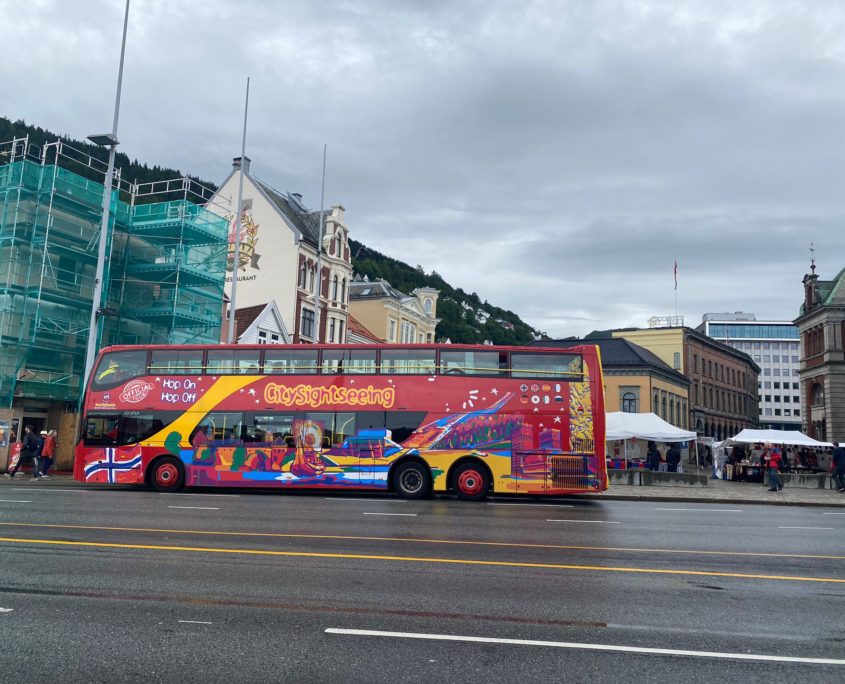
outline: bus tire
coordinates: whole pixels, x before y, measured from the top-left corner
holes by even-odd
[[[429,496],[432,486],[431,476],[427,467],[417,461],[408,461],[399,465],[396,469],[393,476],[393,490],[401,497],[405,499],[421,499]]]
[[[479,463],[475,462],[468,462],[460,465],[455,471],[453,477],[453,488],[458,498],[462,500],[473,501],[479,501],[486,497],[490,486],[490,478],[485,467]]]
[[[156,460],[152,465],[150,476],[150,483],[156,491],[168,493],[180,490],[184,484],[184,469],[180,461],[173,457],[164,457]]]

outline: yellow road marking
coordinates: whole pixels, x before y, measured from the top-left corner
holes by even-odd
[[[413,563],[434,563],[459,565],[591,571],[733,578],[825,583],[845,583],[845,579],[772,575],[688,570],[597,566],[585,565],[517,562],[513,561],[494,561],[403,556],[335,553],[280,551],[245,549],[232,549],[205,547],[191,547],[160,545],[151,545],[35,539],[27,539],[0,537],[0,542],[82,547],[185,552],[287,557],[341,559],[348,560],[366,560]]]
[[[527,543],[415,538],[342,535],[328,535],[284,533],[243,532],[123,527],[0,522],[0,526],[109,531],[219,536],[253,537],[360,541],[375,541],[454,545],[562,550],[621,551],[625,552],[731,556],[748,557],[788,558],[835,560],[845,560],[845,556],[777,553],[671,549],[649,548],[543,544]]]

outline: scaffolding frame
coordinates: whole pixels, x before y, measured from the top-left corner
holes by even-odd
[[[16,397],[49,399],[73,403],[79,401],[89,327],[102,214],[102,201],[107,164],[59,139],[40,148],[30,145],[27,137],[0,144],[0,274],[0,322],[0,405],[11,406]],[[113,185],[104,276],[105,304],[97,332],[100,347],[112,344],[219,342],[226,259],[228,209],[212,190],[188,177],[145,183],[131,183],[116,169]]]

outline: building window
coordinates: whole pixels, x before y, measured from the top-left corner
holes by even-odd
[[[264,331],[259,331],[258,336],[258,343],[261,344],[267,344],[267,333]]]
[[[300,263],[299,276],[298,287],[305,289],[306,285],[306,267],[304,262]]]
[[[347,283],[346,278],[343,278],[341,284],[340,302],[342,304],[346,303],[346,287]]]
[[[303,308],[301,316],[301,324],[300,329],[302,335],[313,339],[314,335],[314,329],[315,315],[313,310]]]
[[[396,319],[389,319],[388,340],[390,342],[396,342]]]
[[[674,369],[679,370],[681,369],[681,353],[679,352],[674,352],[673,357],[673,365]]]
[[[332,292],[331,297],[333,302],[337,302],[338,293],[339,279],[337,275],[334,275],[332,282]]]
[[[344,321],[339,319],[338,324],[338,342],[342,344],[345,342],[344,333]]]
[[[433,305],[432,299],[428,298],[427,297],[424,301],[424,309],[426,314],[431,315],[432,311]]]
[[[635,394],[631,392],[625,392],[622,396],[622,411],[629,413],[637,413],[637,402]]]
[[[335,327],[336,323],[335,319],[330,317],[329,320],[329,342],[334,342],[335,331]]]

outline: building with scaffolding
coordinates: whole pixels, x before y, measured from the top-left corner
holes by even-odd
[[[67,465],[78,429],[76,413],[82,386],[100,233],[106,164],[58,140],[38,150],[26,138],[0,144],[0,427],[19,434],[21,425],[60,430],[58,466]],[[136,184],[123,179],[118,169],[113,183],[102,302],[97,331],[99,347],[114,344],[217,342],[220,338],[227,250],[227,208],[213,212],[205,207],[215,192],[187,178]],[[0,448],[0,468],[8,462],[8,449]]]

